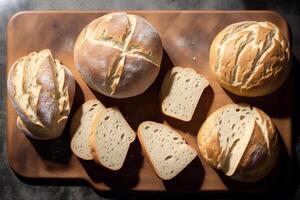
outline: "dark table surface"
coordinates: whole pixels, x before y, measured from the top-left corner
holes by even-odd
[[[178,198],[185,199],[189,198],[198,199],[248,199],[259,198],[264,199],[272,197],[276,197],[280,199],[300,199],[300,185],[298,173],[299,168],[300,148],[300,135],[297,127],[293,129],[293,143],[294,163],[293,178],[289,186],[285,190],[268,194],[240,194],[218,193],[205,193],[188,195],[186,194],[147,193],[133,194],[100,193],[94,190],[84,183],[77,181],[70,181],[66,182],[58,181],[30,181],[17,176],[10,168],[7,160],[5,134],[6,134],[6,111],[5,107],[6,103],[6,35],[6,28],[8,20],[11,16],[20,11],[27,10],[125,10],[123,9],[154,10],[160,9],[167,10],[174,10],[179,9],[186,10],[205,9],[203,10],[222,9],[231,10],[252,9],[262,9],[275,10],[287,19],[291,30],[292,40],[292,46],[294,57],[294,67],[300,67],[296,64],[300,59],[300,7],[299,2],[286,0],[271,1],[259,0],[258,1],[252,0],[184,0],[180,1],[172,0],[120,0],[116,1],[106,0],[99,1],[93,0],[65,0],[61,1],[55,0],[50,1],[28,0],[0,0],[0,92],[0,104],[1,108],[0,113],[0,199],[28,199],[32,200],[37,199],[103,199],[130,198],[134,199],[147,198],[151,199],[162,198]],[[294,118],[296,123],[299,119],[297,113]],[[294,108],[298,111],[298,105]],[[297,103],[298,96],[295,102]]]

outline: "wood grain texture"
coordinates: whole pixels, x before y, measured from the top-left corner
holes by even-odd
[[[266,11],[140,11],[128,12],[142,16],[152,24],[158,31],[162,39],[165,50],[159,76],[153,85],[144,93],[136,97],[118,100],[106,97],[91,90],[81,79],[73,61],[73,47],[79,33],[90,21],[107,13],[108,12],[70,12],[23,12],[16,15],[10,20],[7,31],[7,50],[8,56],[7,71],[18,58],[32,52],[47,48],[51,49],[55,57],[63,62],[73,73],[77,82],[76,92],[70,117],[71,119],[76,110],[84,101],[95,97],[102,101],[106,107],[117,106],[121,111],[131,126],[135,131],[142,121],[149,120],[166,123],[177,129],[192,146],[197,150],[196,137],[198,130],[208,115],[225,104],[247,102],[265,111],[273,119],[282,139],[282,155],[281,160],[271,176],[255,184],[242,184],[231,180],[211,168],[200,159],[196,159],[177,177],[170,181],[162,181],[156,176],[147,159],[144,158],[140,145],[137,140],[131,146],[123,168],[118,172],[112,172],[98,166],[92,161],[82,161],[71,154],[70,143],[69,122],[67,125],[61,138],[50,141],[37,141],[29,139],[16,128],[16,114],[9,100],[7,102],[7,152],[10,165],[15,172],[21,176],[35,178],[68,179],[84,179],[97,189],[101,190],[126,191],[130,190],[141,191],[145,190],[158,191],[209,191],[213,190],[250,191],[265,191],[280,187],[285,181],[287,165],[291,155],[291,121],[293,105],[292,79],[288,80],[280,89],[268,96],[256,98],[250,98],[238,97],[223,90],[209,72],[208,59],[209,47],[216,34],[229,24],[245,20],[270,21],[277,25],[288,38],[288,28],[284,19],[274,12]],[[207,78],[212,86],[205,90],[196,109],[196,113],[190,122],[183,122],[161,115],[158,96],[162,79],[167,70],[176,65],[193,68]]]

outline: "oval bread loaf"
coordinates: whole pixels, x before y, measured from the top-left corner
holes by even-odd
[[[17,60],[10,69],[8,76],[7,84],[8,94],[18,115],[17,124],[22,131],[29,136],[36,139],[51,139],[59,137],[64,129],[72,104],[75,91],[75,82],[70,71],[57,60],[53,58],[50,50],[46,49],[38,53],[34,52]]]
[[[75,63],[82,77],[87,84],[95,90],[105,95],[117,98],[124,98],[138,95],[144,92],[155,80],[159,72],[163,52],[162,43],[158,33],[146,20],[141,17],[135,15],[123,13],[111,13],[94,20],[83,29],[76,42],[74,52],[74,57]]]
[[[271,22],[266,22],[247,21],[243,22],[237,23],[228,26],[219,33],[213,41],[210,49],[209,62],[211,70],[219,82],[224,88],[237,95],[253,97],[266,95],[271,93],[281,86],[288,76],[290,69],[290,51],[288,42],[279,28]]]
[[[209,116],[200,129],[198,135],[198,143],[200,151],[204,159],[216,169],[220,169],[228,176],[237,180],[247,182],[256,181],[266,176],[275,165],[278,155],[278,142],[276,129],[272,121],[264,112],[257,108],[245,105],[229,104],[219,109]]]

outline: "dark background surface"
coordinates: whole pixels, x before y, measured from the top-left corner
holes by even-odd
[[[20,11],[27,10],[125,10],[123,9],[154,10],[160,9],[167,10],[174,10],[178,9],[189,10],[202,9],[206,10],[219,9],[233,10],[248,9],[264,9],[275,10],[287,19],[291,30],[294,68],[294,76],[296,80],[299,72],[298,65],[300,58],[300,2],[279,0],[268,1],[262,0],[258,1],[228,0],[224,1],[218,0],[185,0],[180,1],[170,0],[148,0],[138,1],[120,0],[116,1],[106,0],[99,1],[93,0],[46,1],[30,0],[0,0],[0,92],[0,104],[1,108],[0,113],[0,199],[28,199],[32,200],[37,199],[107,199],[125,198],[140,199],[157,199],[165,198],[172,199],[254,199],[267,199],[271,198],[282,199],[300,199],[300,183],[298,174],[300,154],[300,137],[298,125],[300,120],[297,114],[299,110],[297,104],[295,107],[293,142],[294,159],[293,178],[288,186],[281,191],[277,191],[267,194],[249,194],[215,193],[181,194],[153,193],[129,193],[125,194],[109,193],[99,193],[80,181],[32,181],[16,176],[10,168],[7,160],[5,136],[6,132],[6,109],[5,111],[6,98],[6,28],[8,20],[11,16]],[[299,87],[295,86],[295,95]],[[294,101],[297,103],[298,98]]]

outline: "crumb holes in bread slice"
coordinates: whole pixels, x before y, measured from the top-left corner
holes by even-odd
[[[174,156],[171,155],[169,155],[165,157],[165,161],[166,161],[172,158]]]
[[[121,139],[122,141],[125,135],[125,133],[122,133],[121,135]]]
[[[233,130],[236,124],[233,124],[231,128]]]
[[[94,110],[94,107],[93,107],[88,110],[90,111]]]
[[[240,120],[242,120],[246,117],[243,115],[242,115],[240,116]]]
[[[93,104],[92,107],[94,107],[98,105],[99,104]]]
[[[106,121],[111,117],[109,116],[107,116],[103,119]]]
[[[173,140],[178,140],[178,137],[173,137]]]
[[[186,82],[187,84],[190,80],[191,79],[186,79],[185,83]]]
[[[155,129],[154,132],[156,133],[158,130],[159,129]]]

